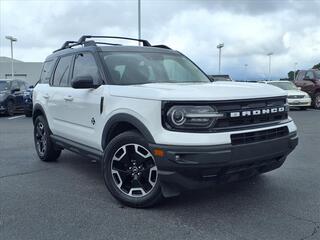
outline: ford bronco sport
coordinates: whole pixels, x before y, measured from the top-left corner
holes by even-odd
[[[270,171],[280,167],[298,142],[296,127],[289,115],[286,94],[282,89],[267,85],[229,82],[211,83],[205,73],[184,55],[163,45],[152,46],[147,40],[101,36],[83,36],[77,41],[69,41],[45,59],[39,83],[34,89],[33,100],[34,141],[38,157],[44,161],[53,161],[57,159],[64,148],[86,156],[100,160],[105,184],[113,196],[124,204],[135,207],[148,207],[158,202],[164,197],[177,196],[181,191],[210,186],[214,183],[229,181]],[[118,44],[94,41],[93,38],[109,38],[139,41],[143,46],[124,46]]]

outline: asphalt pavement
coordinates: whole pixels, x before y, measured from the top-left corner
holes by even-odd
[[[246,240],[250,239],[267,240],[275,239],[279,240],[320,239],[320,111],[309,110],[307,111],[292,111],[290,114],[296,122],[299,130],[299,145],[281,168],[269,173],[244,181],[215,186],[209,189],[185,193],[178,197],[166,200],[158,207],[147,209],[134,209],[122,206],[112,198],[105,186],[101,175],[99,163],[87,159],[65,150],[56,163],[44,163],[39,160],[34,149],[32,120],[23,116],[14,118],[0,117],[0,240],[86,239],[190,239],[215,239],[219,240],[232,239]]]

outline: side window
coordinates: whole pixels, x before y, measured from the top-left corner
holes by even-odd
[[[72,78],[79,76],[81,76],[90,75],[93,79],[95,83],[99,82],[100,80],[99,70],[93,55],[89,53],[81,53],[76,55],[73,72]]]
[[[312,71],[308,71],[305,76],[306,79],[314,79],[314,75]]]
[[[306,71],[299,71],[297,78],[297,81],[302,81],[305,77],[305,75]]]
[[[55,61],[51,60],[51,61],[44,62],[40,78],[40,83],[49,83],[49,82],[51,75],[53,66]]]
[[[68,86],[69,82],[68,80],[70,68],[72,57],[72,55],[68,55],[70,56],[61,57],[56,68],[53,79],[53,86],[59,86],[64,87]]]
[[[11,89],[12,90],[20,89],[20,87],[17,81],[14,80],[13,82],[12,80]]]
[[[19,81],[20,91],[25,91],[27,88],[26,83],[21,81],[20,83]]]

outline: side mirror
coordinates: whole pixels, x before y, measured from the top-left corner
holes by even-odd
[[[300,90],[303,89],[301,87],[297,87],[299,91]]]
[[[29,88],[33,89],[35,87],[32,85],[30,85]]]
[[[72,88],[79,89],[86,89],[97,88],[97,85],[95,85],[93,80],[92,76],[87,75],[85,76],[79,76],[72,79],[71,84]]]

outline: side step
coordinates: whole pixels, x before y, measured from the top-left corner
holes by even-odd
[[[53,135],[51,135],[51,140],[58,146],[79,154],[96,160],[101,160],[103,156],[103,152],[99,150],[70,140],[59,136]]]

